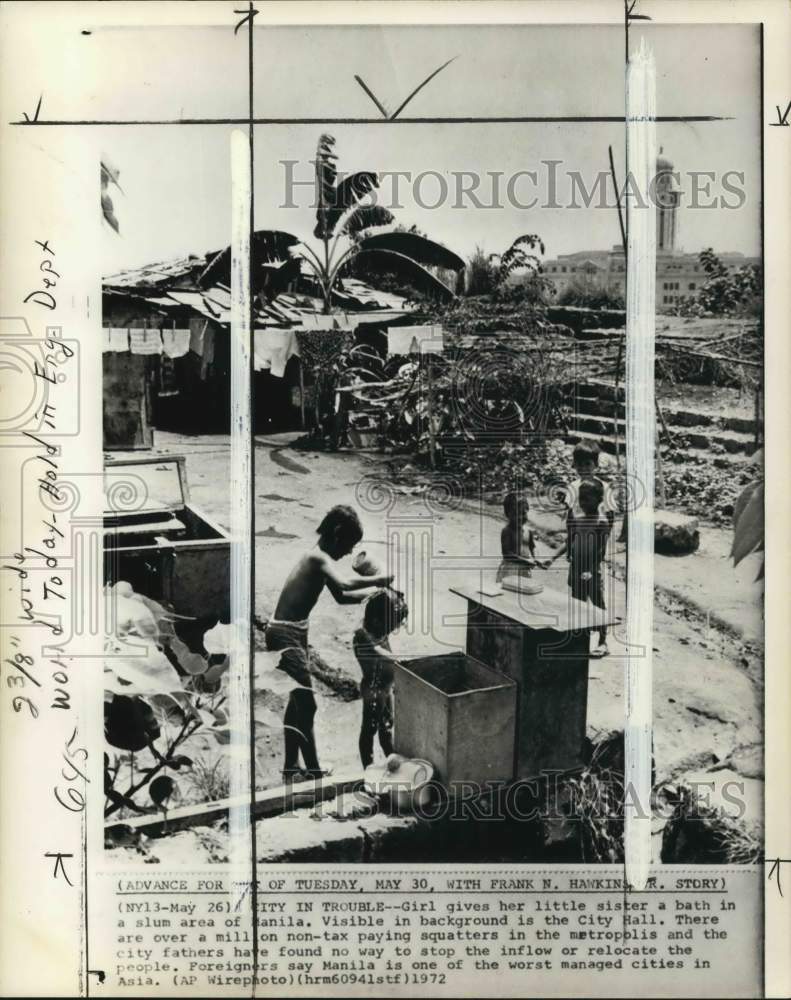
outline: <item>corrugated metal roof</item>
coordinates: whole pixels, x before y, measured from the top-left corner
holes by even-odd
[[[362,322],[390,322],[413,309],[402,296],[376,289],[357,279],[344,277],[341,290],[335,294],[336,309],[330,315],[324,314],[324,304],[315,285],[308,285],[309,294],[283,293],[270,303],[257,303],[255,321],[256,329],[276,328],[310,331],[338,329],[352,331]],[[105,293],[111,295],[127,295],[161,308],[186,307],[220,325],[228,325],[231,321],[231,296],[229,287],[220,281],[206,288],[199,288],[197,280],[204,267],[205,257],[191,256],[168,262],[161,262],[107,276],[103,281]]]

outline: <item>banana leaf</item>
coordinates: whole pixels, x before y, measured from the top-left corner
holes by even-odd
[[[357,252],[355,259],[359,260],[376,271],[395,273],[401,279],[410,284],[419,291],[443,301],[448,301],[454,299],[454,292],[414,259],[401,253],[382,248],[372,248],[365,246]]]
[[[733,544],[731,554],[736,566],[748,555],[764,548],[764,482],[757,482],[747,487],[737,502],[738,516],[735,520]]]
[[[360,248],[364,250],[379,250],[395,252],[403,255],[422,265],[433,266],[454,271],[459,271],[465,269],[465,261],[449,249],[419,234],[407,232],[392,232],[372,235],[361,240]]]
[[[318,238],[328,237],[333,234],[342,216],[355,206],[368,194],[379,186],[379,179],[377,173],[368,171],[360,171],[345,178],[327,193],[328,200],[319,206],[317,213],[317,224],[314,230],[314,236]],[[371,208],[377,208],[383,221],[372,221],[356,229],[350,229],[348,223],[343,228],[344,232],[356,232],[375,225],[385,225],[393,221],[393,215],[380,206],[367,206]]]
[[[335,163],[337,156],[333,151],[335,143],[334,137],[328,134],[322,134],[319,139],[316,152],[315,167],[317,202],[317,210],[316,214],[317,222],[314,233],[317,237],[324,238],[330,235],[333,228],[330,224],[328,214],[335,202],[335,185],[337,174]]]
[[[260,230],[253,233],[252,240],[252,263],[254,275],[260,275],[260,265],[285,262],[290,259],[290,248],[299,243],[299,239],[291,233],[275,230]],[[209,262],[197,279],[198,285],[203,288],[209,287],[218,283],[229,285],[231,278],[231,248],[227,247],[208,256]]]
[[[377,205],[358,206],[348,217],[343,224],[342,232],[347,235],[354,235],[375,227],[390,225],[394,220],[394,216],[384,207]]]

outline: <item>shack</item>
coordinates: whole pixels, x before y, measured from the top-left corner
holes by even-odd
[[[154,428],[194,433],[228,433],[230,416],[230,254],[227,250],[155,264],[110,275],[103,280],[104,450],[152,448]],[[288,286],[273,299],[269,293],[267,240],[254,240],[253,263],[255,306],[253,338],[254,368],[255,430],[261,432],[300,429],[311,421],[312,376],[300,361],[300,334],[363,330],[369,336],[407,318],[414,307],[402,296],[374,289],[360,279],[346,278],[333,294],[333,313],[326,315],[317,289],[296,262]]]

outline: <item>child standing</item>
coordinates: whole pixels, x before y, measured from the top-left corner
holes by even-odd
[[[283,771],[284,781],[297,777],[322,777],[325,773],[319,766],[313,728],[316,705],[308,663],[308,617],[325,586],[338,604],[360,603],[393,580],[392,574],[364,577],[353,574],[347,576],[339,573],[334,563],[350,553],[364,535],[357,513],[350,507],[338,504],[329,511],[317,529],[319,537],[317,544],[300,558],[286,580],[277,603],[274,616],[266,626],[265,638],[267,649],[273,651],[284,650],[277,668],[283,670],[298,684],[290,693],[284,716],[285,761]],[[303,757],[304,769],[299,767],[299,754]]]
[[[512,491],[505,496],[503,505],[507,523],[501,531],[501,548],[502,560],[498,569],[496,578],[498,583],[510,575],[528,577],[532,575],[531,568],[535,561],[535,541],[531,530],[525,530],[529,509],[528,500],[522,494]]]
[[[567,499],[567,510],[579,509],[578,497],[579,489],[582,482],[591,482],[600,485],[602,493],[601,511],[607,519],[611,529],[614,523],[615,511],[611,502],[607,499],[609,491],[605,482],[598,476],[600,451],[598,445],[594,442],[580,442],[575,446],[572,456],[573,465],[578,478],[569,486],[569,495]]]
[[[373,741],[377,733],[382,751],[387,757],[393,753],[393,689],[395,660],[390,649],[389,637],[408,617],[408,608],[402,596],[395,591],[381,590],[368,599],[365,607],[363,625],[353,636],[353,649],[362,673],[361,691],[363,702],[362,722],[359,738],[359,750],[363,768],[368,767],[373,761]]]
[[[572,598],[585,602],[589,599],[595,607],[605,610],[602,564],[604,560],[612,525],[602,508],[604,497],[601,481],[594,479],[581,480],[578,488],[576,505],[568,511],[566,521],[567,536],[565,545],[554,554],[550,563],[566,552],[569,564],[568,581]],[[599,645],[590,655],[599,659],[608,654],[606,625],[599,628]]]

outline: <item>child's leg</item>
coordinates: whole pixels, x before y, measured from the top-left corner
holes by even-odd
[[[590,595],[592,604],[603,611],[606,610],[604,595],[603,573],[599,569],[594,575],[591,581],[591,591]],[[606,649],[607,631],[607,626],[605,625],[599,629],[599,647]]]
[[[384,754],[388,757],[394,753],[393,734],[393,707],[394,701],[392,689],[380,693],[379,702],[378,735],[380,745]]]
[[[293,773],[299,769],[299,754],[302,737],[301,732],[301,721],[297,691],[291,691],[284,714],[284,750],[285,756],[283,769],[286,774]]]
[[[361,726],[358,745],[363,768],[367,768],[373,761],[373,742],[377,724],[375,703],[364,694]]]
[[[299,711],[300,748],[305,766],[308,771],[318,771],[320,768],[317,756],[314,733],[314,718],[316,710],[316,701],[312,690],[300,689],[292,693],[297,695]]]

